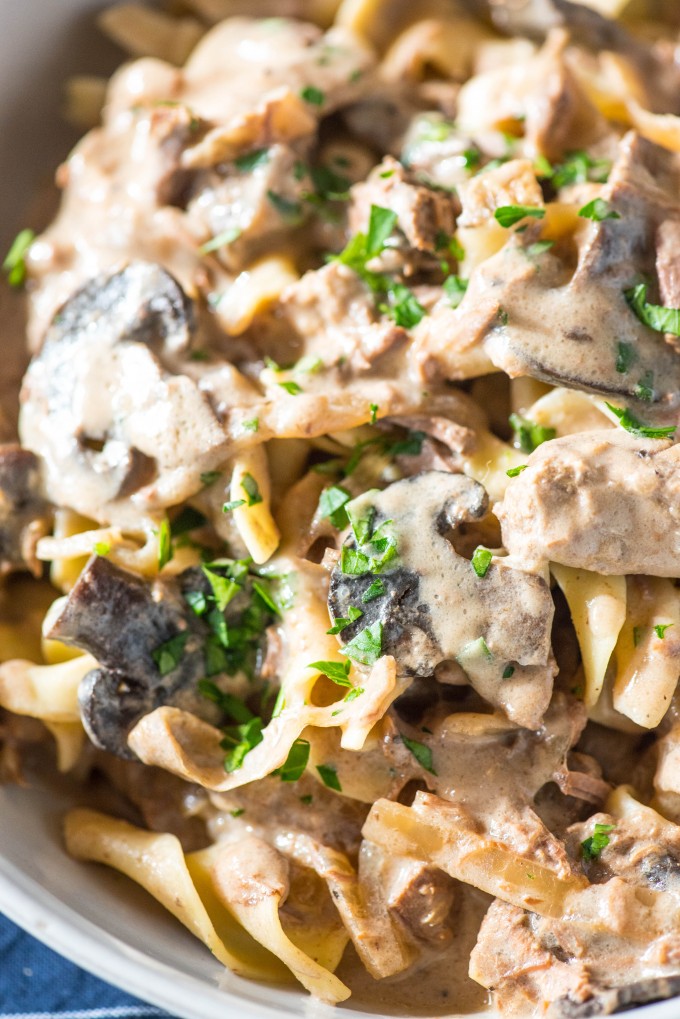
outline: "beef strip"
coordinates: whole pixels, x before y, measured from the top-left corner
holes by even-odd
[[[32,453],[15,445],[0,445],[0,578],[14,571],[27,569],[38,577],[42,570],[42,564],[37,560],[35,552],[38,540],[49,531],[51,520],[51,508],[43,494],[42,472],[38,458]]]

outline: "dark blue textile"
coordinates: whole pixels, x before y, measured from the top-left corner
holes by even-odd
[[[47,948],[0,914],[0,1019],[112,1019],[145,1019],[166,1019],[167,1013],[143,1002],[87,973]]]

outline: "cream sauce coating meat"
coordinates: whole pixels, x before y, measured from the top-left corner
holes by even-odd
[[[559,439],[541,447],[529,457],[526,469],[509,485],[502,504],[498,508],[505,546],[512,555],[527,563],[539,564],[551,561],[604,574],[647,574],[660,577],[676,577],[680,571],[680,534],[678,518],[678,498],[680,487],[677,447],[662,440],[644,440],[621,432],[588,432]]]

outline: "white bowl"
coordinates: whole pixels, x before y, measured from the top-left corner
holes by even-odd
[[[274,988],[242,980],[226,972],[197,940],[145,893],[123,877],[105,868],[75,863],[64,852],[60,833],[62,816],[78,797],[61,783],[51,788],[0,787],[0,910],[53,949],[106,980],[185,1019],[267,1019],[277,1016],[317,1019],[332,1016],[334,1010],[295,990]],[[103,44],[92,27],[92,12],[110,4],[111,0],[0,0],[0,38],[3,44],[0,69],[0,243],[4,247],[22,223],[22,214],[75,139],[59,119],[61,84],[70,73],[106,73],[115,67],[115,51]],[[678,1019],[680,998],[639,1009],[630,1015],[636,1019]],[[368,1013],[352,1009],[351,1000],[344,1014],[370,1019]]]

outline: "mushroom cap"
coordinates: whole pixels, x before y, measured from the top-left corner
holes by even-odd
[[[382,654],[393,655],[400,675],[432,676],[440,662],[456,659],[480,694],[505,710],[512,719],[536,728],[549,699],[554,670],[550,635],[554,606],[544,578],[523,571],[494,555],[483,577],[478,576],[469,560],[455,550],[456,530],[484,516],[489,504],[484,487],[464,475],[429,470],[391,485],[381,492],[367,492],[347,505],[356,529],[368,531],[359,546],[355,534],[347,537],[344,547],[368,557],[368,566],[362,574],[342,573],[343,558],[331,573],[328,607],[332,618],[350,618],[350,608],[361,609],[362,615],[342,630],[339,639],[345,645],[368,626],[382,624]],[[380,567],[385,535],[396,544],[396,556]],[[370,586],[379,579],[383,591],[365,601]]]

